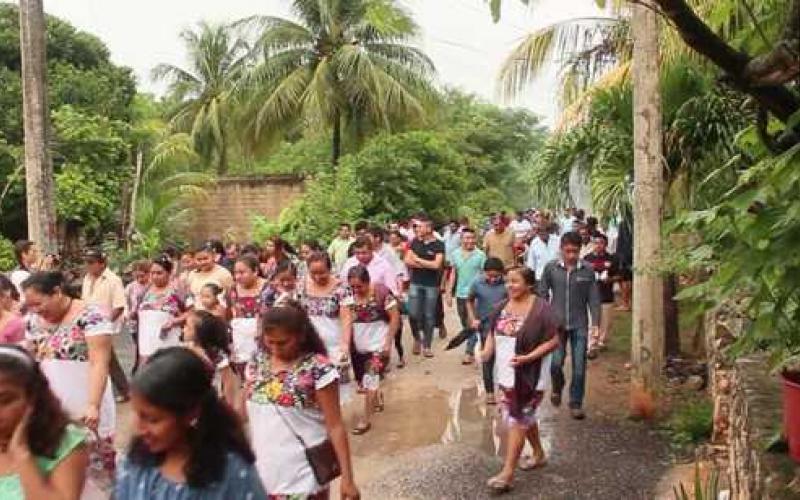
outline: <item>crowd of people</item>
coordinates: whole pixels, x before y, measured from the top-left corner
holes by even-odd
[[[386,371],[406,367],[404,324],[411,333],[411,353],[422,361],[434,357],[436,337],[449,338],[448,350],[465,343],[463,365],[480,365],[487,405],[496,405],[509,434],[505,465],[486,485],[497,493],[510,490],[516,469],[530,470],[547,463],[538,433],[537,409],[549,391],[551,404],[560,407],[566,380],[562,369],[568,353],[572,366],[567,402],[573,419],[585,419],[583,405],[587,360],[601,354],[611,334],[616,285],[621,293],[621,309],[630,308],[630,231],[625,225],[602,232],[597,220],[571,208],[558,220],[546,210],[493,214],[486,225],[474,228],[464,219],[438,227],[423,214],[387,226],[343,223],[327,246],[307,240],[294,247],[277,235],[262,244],[208,241],[195,248],[167,248],[154,259],[134,262],[118,276],[101,250],[92,248],[83,253],[85,272],[78,286],[59,270],[55,256],[41,256],[34,241],[16,243],[17,268],[0,278],[0,492],[3,498],[94,498],[145,499],[328,499],[332,479],[340,478],[341,498],[359,498],[347,436],[370,433],[387,405],[383,390]],[[116,406],[128,402],[136,418],[131,442],[122,457],[115,456]],[[130,381],[117,356],[112,339],[119,333],[133,336],[136,357]],[[343,403],[362,396],[364,405],[347,428],[342,415]],[[462,331],[448,336],[444,318],[447,307],[456,309]],[[531,443],[533,455],[521,458],[525,440]]]

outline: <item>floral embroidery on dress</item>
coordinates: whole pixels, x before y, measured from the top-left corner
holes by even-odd
[[[139,307],[139,311],[161,311],[169,313],[173,318],[178,316],[184,311],[184,301],[179,293],[173,288],[168,288],[161,292],[157,292],[152,290],[147,290],[140,302]]]
[[[257,318],[263,310],[264,293],[269,285],[265,283],[257,295],[249,296],[243,296],[238,293],[238,285],[232,287],[228,294],[228,303],[232,308],[234,317],[241,318]]]
[[[26,337],[32,342],[34,355],[38,361],[47,360],[60,360],[88,362],[88,344],[85,337],[100,334],[112,335],[113,331],[113,326],[98,305],[86,305],[83,311],[76,316],[71,322],[50,326],[44,325],[39,315],[31,315],[28,321]]]
[[[514,337],[516,336],[525,319],[523,316],[511,314],[505,310],[502,310],[498,318],[495,330],[496,334]]]
[[[388,293],[381,304],[377,294],[372,294],[366,302],[360,303],[355,300],[350,301],[354,314],[353,321],[357,323],[370,323],[389,320],[387,312],[396,302],[393,295]]]
[[[302,306],[307,312],[309,316],[326,317],[334,319],[340,317],[340,307],[349,299],[350,291],[349,287],[339,285],[330,294],[321,296],[316,296],[305,293],[301,294],[300,298],[300,302]]]
[[[338,378],[338,372],[335,367],[326,356],[318,354],[309,354],[290,370],[283,370],[276,373],[272,373],[269,355],[260,351],[251,362],[245,367],[245,390],[248,400],[260,404],[274,404],[285,407],[294,407],[298,409],[317,408],[315,393],[317,389],[325,386]]]

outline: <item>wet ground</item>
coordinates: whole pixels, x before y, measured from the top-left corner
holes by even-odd
[[[408,355],[409,365],[403,369],[392,368],[384,384],[386,409],[375,417],[372,430],[363,436],[351,436],[351,445],[357,482],[365,499],[478,499],[491,497],[484,483],[500,469],[504,450],[501,426],[494,406],[486,406],[478,368],[459,364],[463,350],[441,351],[445,342],[437,340],[436,357],[429,359]],[[530,472],[518,472],[514,482],[514,490],[503,497],[513,499],[620,499],[673,498],[669,487],[658,484],[671,468],[667,449],[659,436],[646,425],[624,419],[627,391],[624,357],[612,354],[590,364],[588,379],[587,420],[573,421],[565,408],[555,409],[546,400],[540,407],[541,434],[549,460],[546,467]],[[129,433],[130,421],[128,404],[119,408],[120,435],[118,441],[122,447]],[[347,423],[352,424],[361,405],[361,398],[353,397],[344,407]],[[120,344],[124,360],[129,360],[130,346]],[[457,332],[455,318],[448,317],[450,332]],[[405,340],[410,354],[410,334],[406,327]]]

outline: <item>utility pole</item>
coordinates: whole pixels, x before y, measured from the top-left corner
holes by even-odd
[[[655,269],[661,256],[661,229],[664,193],[663,181],[662,118],[660,88],[659,21],[653,5],[643,5],[647,0],[632,5],[634,104],[634,263],[632,341],[631,415],[648,419],[655,412],[664,358],[664,313],[663,280]]]
[[[52,165],[48,150],[49,111],[47,97],[46,60],[46,25],[42,0],[20,0],[19,8],[23,106],[24,138],[24,159],[26,182],[28,237],[47,253],[55,252],[57,248],[54,184]]]

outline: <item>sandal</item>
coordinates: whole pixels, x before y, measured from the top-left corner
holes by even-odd
[[[506,481],[496,476],[487,480],[487,487],[495,494],[502,494],[507,493],[513,489],[513,487],[510,481]]]
[[[400,369],[404,368],[406,365],[406,363],[404,359],[400,359],[397,363],[397,368]]]
[[[546,466],[548,462],[545,456],[537,460],[530,456],[527,456],[522,459],[519,464],[519,469],[523,471],[529,471],[540,468]]]
[[[434,356],[433,352],[429,349],[425,349],[424,353],[424,357],[427,358],[433,358]]]
[[[362,435],[369,431],[371,428],[371,424],[362,422],[354,427],[351,432],[355,435]]]

